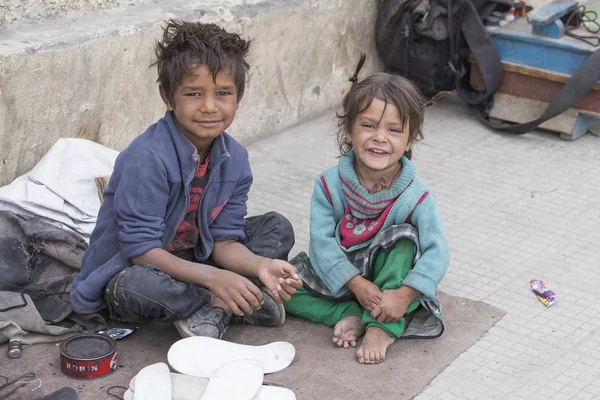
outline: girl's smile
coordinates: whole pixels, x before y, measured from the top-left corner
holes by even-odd
[[[397,107],[375,97],[369,107],[358,115],[352,127],[352,131],[346,135],[351,143],[355,153],[356,161],[355,170],[362,184],[369,187],[379,182],[384,178],[388,177],[396,171],[401,158],[409,146],[409,128],[408,123],[403,123]]]

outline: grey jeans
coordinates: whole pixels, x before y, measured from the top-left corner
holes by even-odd
[[[170,322],[185,318],[198,309],[206,305],[211,299],[211,295],[208,289],[200,286],[175,280],[154,265],[134,265],[124,269],[109,281],[104,292],[104,301],[110,313],[110,318],[128,322],[140,322],[154,320],[164,322]],[[294,235],[292,226],[286,218],[275,212],[270,212],[263,215],[250,217],[246,219],[245,231],[246,237],[243,243],[254,254],[270,258],[287,260],[290,251],[294,244]],[[251,279],[255,284],[259,284],[258,279]],[[203,263],[214,264],[210,259]]]

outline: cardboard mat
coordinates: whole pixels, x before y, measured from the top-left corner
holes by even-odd
[[[248,344],[260,345],[275,341],[288,341],[296,346],[296,358],[288,369],[265,376],[265,380],[278,383],[293,390],[299,400],[376,399],[380,398],[411,399],[425,389],[431,380],[446,368],[452,361],[473,344],[503,316],[502,311],[485,303],[447,295],[440,293],[446,329],[441,338],[430,340],[399,340],[388,349],[386,361],[378,365],[361,365],[355,359],[355,350],[337,348],[331,341],[331,328],[289,316],[284,327],[274,329],[239,326],[232,326],[223,339]],[[63,375],[60,369],[59,348],[54,344],[43,344],[26,347],[21,359],[9,360],[6,356],[6,345],[0,346],[0,374],[11,380],[31,371],[36,377],[26,377],[18,384],[12,384],[0,390],[0,399],[35,399],[66,386],[71,387],[79,393],[80,399],[119,399],[125,389],[114,388],[110,391],[118,396],[109,396],[107,390],[113,386],[127,386],[131,378],[144,366],[158,362],[166,362],[169,346],[180,338],[172,324],[139,324],[139,330],[118,342],[119,368],[111,375],[93,380],[79,380]],[[131,327],[125,324],[115,324],[121,327]],[[1,379],[0,386],[6,383]]]

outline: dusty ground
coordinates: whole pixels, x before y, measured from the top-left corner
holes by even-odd
[[[291,366],[280,372],[268,375],[265,379],[281,384],[293,390],[299,400],[319,399],[326,400],[348,399],[365,400],[376,398],[411,399],[425,388],[433,378],[460,354],[468,348],[502,317],[503,313],[496,308],[483,303],[441,294],[447,331],[440,338],[431,340],[402,340],[391,346],[386,361],[379,365],[362,365],[355,361],[354,351],[337,348],[331,341],[331,328],[290,317],[283,327],[274,329],[239,326],[231,327],[224,339],[242,343],[260,345],[275,341],[288,341],[296,346],[296,357]],[[59,350],[57,344],[41,344],[25,348],[21,359],[11,360],[0,358],[1,374],[13,379],[31,371],[36,377],[22,384],[10,386],[0,391],[0,398],[29,400],[38,398],[66,386],[74,388],[83,400],[118,399],[125,389],[114,388],[110,391],[118,396],[110,396],[107,392],[112,386],[127,386],[131,378],[144,366],[158,362],[167,362],[168,348],[180,337],[172,324],[151,323],[138,325],[139,330],[118,342],[119,367],[113,374],[93,380],[81,381],[65,375],[60,371]],[[2,353],[5,354],[6,346],[2,346]]]

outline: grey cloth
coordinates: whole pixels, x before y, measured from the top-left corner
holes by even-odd
[[[79,272],[82,256],[87,246],[83,238],[74,232],[66,231],[32,217],[20,215],[9,211],[0,211],[0,343],[6,342],[12,337],[18,337],[22,343],[27,344],[58,341],[83,330],[99,330],[107,327],[103,318],[95,314],[84,316],[74,313],[70,305],[69,292],[73,278]]]

